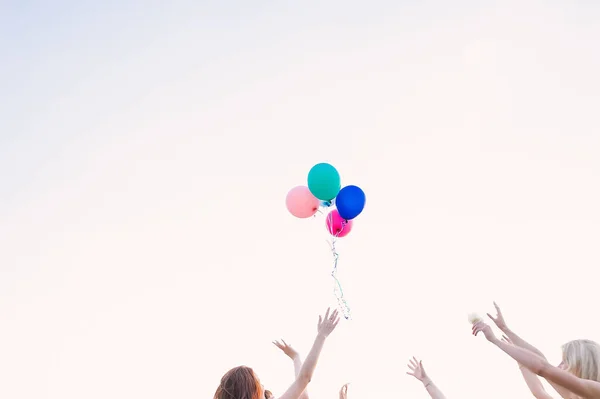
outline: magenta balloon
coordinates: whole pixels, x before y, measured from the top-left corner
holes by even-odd
[[[313,216],[319,208],[320,203],[318,199],[312,194],[307,186],[298,186],[291,189],[288,193],[286,199],[286,207],[293,216],[300,218],[307,218]]]
[[[346,236],[352,230],[353,222],[352,220],[346,220],[341,217],[337,209],[330,212],[327,216],[326,221],[326,225],[327,229],[331,235],[340,238]]]

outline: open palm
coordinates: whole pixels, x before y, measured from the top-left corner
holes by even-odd
[[[291,345],[287,344],[282,338],[281,342],[277,341],[273,341],[273,344],[281,350],[289,357],[293,360],[294,359],[300,355],[298,353]]]
[[[412,376],[421,381],[428,379],[428,377],[426,373],[422,364],[422,361],[418,361],[414,356],[412,360],[411,358],[408,365],[410,372],[407,372],[407,374]]]
[[[496,317],[494,317],[489,313],[487,313],[487,315],[496,325],[501,331],[506,331],[507,327],[507,325],[501,310],[499,306],[494,301],[494,305],[496,312]]]

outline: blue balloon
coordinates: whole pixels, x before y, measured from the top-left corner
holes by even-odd
[[[354,185],[350,185],[342,188],[335,199],[336,206],[339,213],[342,218],[347,220],[351,220],[355,218],[363,211],[366,201],[366,197],[362,189]]]

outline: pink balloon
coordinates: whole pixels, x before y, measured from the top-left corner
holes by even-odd
[[[286,199],[286,207],[293,216],[300,218],[307,218],[313,216],[319,208],[320,201],[312,194],[307,186],[298,186],[291,189],[288,193]]]
[[[330,212],[327,216],[326,221],[326,226],[330,234],[336,237],[340,238],[346,236],[352,230],[353,222],[352,220],[346,220],[342,218],[339,214],[337,209]]]

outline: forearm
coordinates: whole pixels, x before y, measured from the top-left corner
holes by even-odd
[[[539,376],[541,372],[548,364],[547,360],[542,356],[525,348],[507,343],[497,339],[491,342],[499,347],[499,348],[510,356],[521,365],[527,368]]]
[[[538,349],[532,345],[527,342],[507,327],[502,329],[503,333],[509,337],[513,344],[536,354],[544,359],[548,360],[543,353]],[[559,395],[565,399],[569,399],[571,395],[569,391],[557,384],[550,381],[548,381],[553,388],[559,393]],[[536,378],[535,373],[533,373],[526,368],[521,370],[524,372],[528,372],[531,377],[536,379],[541,385],[541,382]],[[525,380],[533,394],[537,397],[533,390],[532,386],[529,385],[530,382],[527,377],[523,374]],[[544,393],[550,397],[544,389]]]
[[[300,355],[296,355],[293,359],[295,378],[297,379],[300,374],[301,369],[303,364]],[[309,398],[308,393],[306,388],[302,393],[299,398],[300,399],[307,399]]]
[[[583,379],[579,378],[567,371],[553,366],[547,363],[540,371],[539,375],[544,378],[549,382],[560,387],[563,392],[569,392],[569,397],[573,397],[573,394],[582,398],[591,399],[600,399],[600,383],[596,381]]]
[[[541,351],[530,344],[520,337],[509,328],[505,327],[506,328],[502,329],[503,333],[507,335],[513,343],[515,345],[519,347],[523,348],[536,354],[540,356],[545,359],[546,358]]]
[[[313,345],[304,362],[301,366],[296,380],[301,380],[307,385],[311,380],[320,354],[326,339],[326,337],[320,334],[318,334],[314,341]]]
[[[296,355],[293,359],[293,361],[295,377],[296,378],[299,376],[301,368],[302,368],[302,360],[300,356],[301,355]]]
[[[552,399],[552,397],[547,393],[542,384],[538,376],[531,371],[525,367],[520,365],[519,367],[521,371],[523,377],[529,389],[535,398],[540,399]]]
[[[446,399],[445,396],[439,388],[435,385],[431,379],[428,379],[423,381],[424,386],[428,393],[432,399]]]

